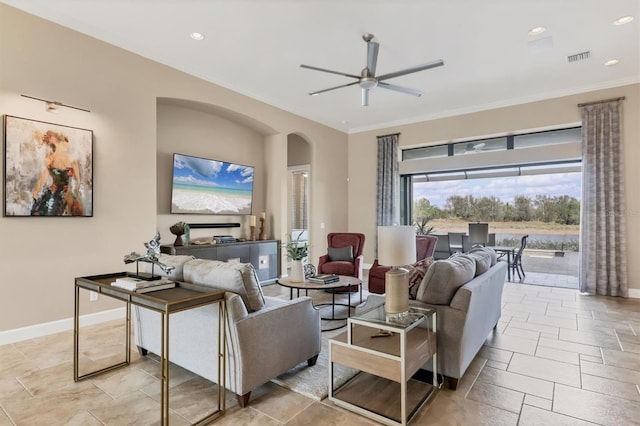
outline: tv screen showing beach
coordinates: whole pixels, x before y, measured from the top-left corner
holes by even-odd
[[[254,172],[254,167],[178,154],[174,154],[171,208],[171,213],[247,215],[251,213]]]

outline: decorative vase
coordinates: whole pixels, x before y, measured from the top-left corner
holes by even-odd
[[[291,267],[289,280],[292,282],[303,282],[304,278],[302,260],[293,260],[292,263]]]

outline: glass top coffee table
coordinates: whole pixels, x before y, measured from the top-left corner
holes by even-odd
[[[330,378],[329,389],[329,399],[337,405],[373,419],[386,425],[406,425],[428,399],[433,397],[439,388],[437,370],[436,310],[411,307],[408,314],[400,319],[388,320],[383,304],[375,308],[360,315],[348,318],[347,330],[329,341]],[[334,364],[342,365],[359,371],[354,377],[339,387],[335,387],[334,378]],[[414,374],[430,359],[433,374],[430,383],[413,379]]]
[[[297,297],[300,297],[300,291],[303,290],[308,297],[308,290],[329,290],[344,289],[353,286],[359,286],[359,293],[360,303],[362,303],[362,281],[358,278],[346,276],[338,276],[339,280],[332,283],[323,284],[306,281],[298,282],[291,281],[287,279],[278,279],[276,282],[280,285],[290,289],[290,299],[293,299],[294,290],[297,290]],[[336,302],[336,291],[330,291],[331,295],[331,302],[313,304],[317,308],[327,306],[331,307],[331,315],[321,317],[322,320],[329,321],[345,321],[351,316],[351,309],[356,309],[351,303],[351,292],[346,290],[348,300],[347,303]],[[336,306],[343,306],[347,308],[345,316],[336,316]],[[335,327],[327,328],[322,328],[322,331],[332,331],[346,326],[346,322]]]

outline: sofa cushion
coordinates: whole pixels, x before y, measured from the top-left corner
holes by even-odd
[[[484,253],[489,255],[491,259],[490,266],[491,267],[495,265],[497,261],[497,255],[495,251],[491,248],[487,247],[474,247],[468,252],[471,253]]]
[[[478,251],[474,252],[469,252],[467,255],[476,261],[476,269],[475,276],[478,276],[487,272],[490,268],[492,259],[490,254],[485,251]]]
[[[189,261],[195,259],[195,256],[185,255],[174,255],[160,254],[157,259],[162,263],[166,265],[175,268],[169,272],[171,273],[165,274],[157,265],[153,269],[154,273],[157,274],[165,275],[171,279],[178,281],[184,281],[184,277],[183,272],[184,264]],[[151,272],[151,264],[147,263],[145,267],[146,272]]]
[[[419,287],[428,269],[434,261],[433,257],[430,257],[419,261],[412,265],[406,267],[409,271],[409,298],[415,301]]]
[[[474,278],[475,274],[476,263],[474,259],[466,255],[457,255],[445,260],[434,261],[427,271],[419,287],[417,294],[416,299],[425,303],[437,305],[449,305],[451,300],[459,288]]]
[[[262,290],[253,265],[249,263],[229,263],[218,261],[202,259],[194,259],[184,264],[184,277],[185,281],[196,284],[211,286],[238,294],[242,299],[246,306],[248,312],[252,312],[260,310],[264,306],[265,302]]]
[[[333,262],[334,261],[341,261],[352,262],[354,261],[353,254],[353,246],[347,246],[345,247],[329,247],[328,252],[329,260]]]
[[[354,263],[345,261],[332,261],[334,262],[329,262],[322,265],[322,273],[341,275],[350,276],[354,276],[355,269]]]

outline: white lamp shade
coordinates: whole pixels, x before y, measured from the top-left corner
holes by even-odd
[[[408,265],[416,262],[416,236],[414,226],[378,226],[378,261],[380,265],[395,266],[399,266]]]

